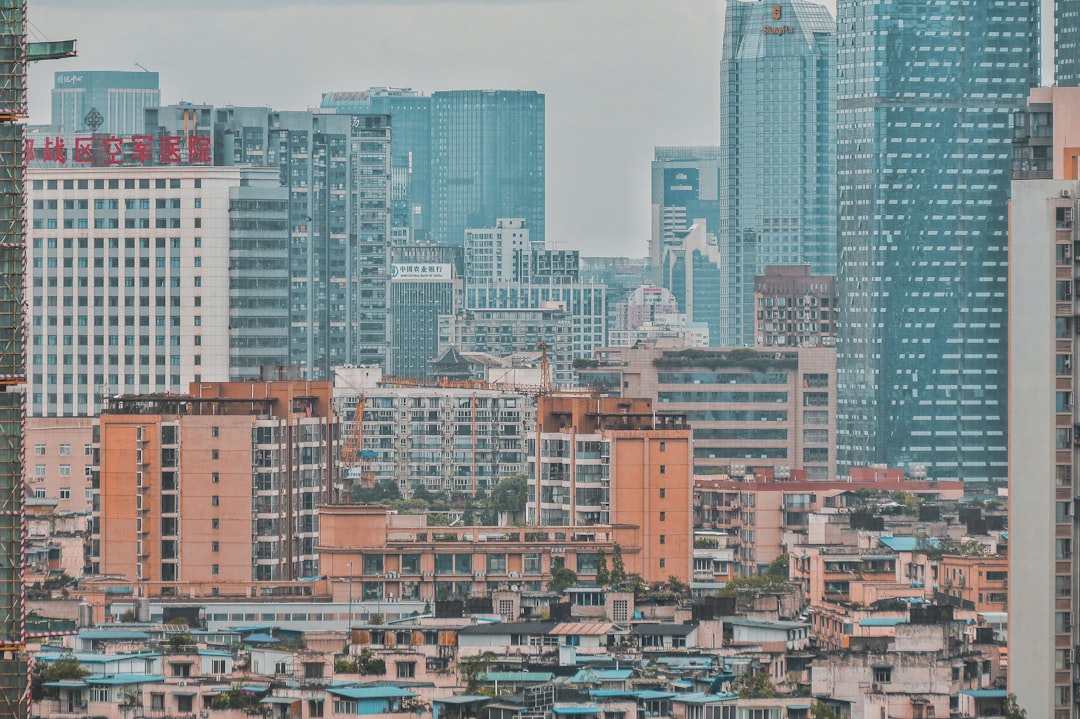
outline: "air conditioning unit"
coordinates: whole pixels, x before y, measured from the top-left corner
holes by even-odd
[[[1071,196],[1071,191],[1066,189],[1061,191],[1060,196],[1063,198],[1070,198]]]
[[[509,578],[514,579],[520,578],[520,576],[521,576],[519,572],[509,572]]]
[[[882,691],[882,687],[880,683],[875,682],[871,684],[871,691],[876,693],[880,693]]]

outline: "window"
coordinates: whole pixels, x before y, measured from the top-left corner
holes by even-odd
[[[659,497],[662,499],[666,498],[666,488],[660,488],[659,491]]]
[[[215,575],[219,574],[219,565],[217,564],[212,564],[211,567],[211,572],[214,576]]]
[[[224,659],[213,659],[212,662],[212,674],[217,675],[222,675],[226,673],[226,663]]]
[[[218,426],[212,426],[211,429],[211,436],[215,438],[219,437],[220,431]]]
[[[66,500],[71,498],[71,492],[70,488],[61,488],[59,491],[59,498],[62,500]]]
[[[659,468],[659,473],[662,475],[666,475],[666,465],[660,465]]]
[[[663,522],[666,521],[666,512],[662,511],[659,514],[659,521]]]
[[[211,505],[217,507],[215,506],[219,506],[219,496],[214,494],[211,498]]]
[[[64,464],[59,466],[59,475],[63,477],[67,477],[71,476],[71,465],[67,464]]]
[[[659,535],[659,543],[663,545],[664,544],[666,544],[666,535]]]
[[[215,449],[214,448],[211,452],[211,457],[214,461],[219,459],[219,450]]]
[[[876,665],[873,668],[873,681],[877,683],[891,683],[892,666]]]
[[[406,679],[413,678],[415,677],[416,661],[398,661],[396,665],[397,678]]]
[[[219,552],[220,546],[219,542],[217,541],[212,541],[211,544],[211,551],[215,553]]]
[[[219,483],[220,479],[220,476],[218,472],[212,472],[211,477],[212,483]]]
[[[211,528],[214,529],[219,529],[219,519],[217,518],[212,518],[211,521]]]
[[[35,455],[42,456],[46,454],[46,445],[42,443],[38,443],[40,444],[35,444]]]

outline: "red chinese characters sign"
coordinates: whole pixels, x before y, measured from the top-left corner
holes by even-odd
[[[62,165],[81,164],[96,166],[180,164],[208,165],[213,163],[213,144],[210,135],[166,135],[158,137],[147,135],[118,136],[96,135],[74,138],[73,144],[69,149],[66,138],[60,136],[48,137],[33,137],[24,139],[24,159],[27,164],[37,161]]]

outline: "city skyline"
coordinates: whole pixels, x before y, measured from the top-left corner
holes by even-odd
[[[650,232],[650,165],[655,145],[710,145],[719,141],[719,60],[723,3],[715,0],[675,0],[671,3],[541,0],[527,2],[261,3],[258,35],[250,24],[252,3],[200,4],[183,9],[117,0],[89,7],[64,0],[33,0],[30,9],[31,30],[55,38],[78,37],[79,57],[58,65],[32,65],[29,72],[31,123],[48,123],[53,73],[94,69],[137,70],[136,62],[159,74],[163,102],[258,105],[297,110],[319,106],[322,92],[360,90],[373,86],[406,86],[427,94],[454,89],[524,89],[547,93],[548,237],[592,255],[645,256]],[[373,33],[370,42],[353,42],[355,27],[408,28],[408,32]],[[223,60],[232,66],[227,74],[216,69]],[[116,9],[126,20],[114,23]]]

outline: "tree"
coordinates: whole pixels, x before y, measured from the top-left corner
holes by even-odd
[[[355,486],[352,489],[352,500],[356,502],[367,503],[377,503],[396,500],[401,498],[400,490],[396,481],[392,479],[382,479],[377,482],[375,486],[370,488],[366,488]]]
[[[475,506],[472,500],[467,500],[465,503],[462,516],[462,523],[466,526],[474,526],[476,518],[475,510]]]
[[[88,676],[91,672],[83,667],[74,654],[66,653],[58,659],[48,664],[42,673],[43,679],[48,682],[53,682],[63,680],[80,679]]]
[[[787,580],[789,577],[789,555],[786,553],[780,555],[769,564],[764,574],[767,577],[780,580]]]
[[[606,555],[603,549],[597,551],[595,575],[597,585],[603,587],[610,585],[610,574],[608,568]]]
[[[669,590],[678,597],[684,597],[689,595],[689,586],[681,581],[678,577],[671,575],[668,579]]]
[[[527,475],[519,474],[502,480],[491,490],[489,503],[494,512],[512,512],[521,513],[525,511],[528,495]]]
[[[1027,719],[1027,711],[1019,705],[1016,694],[1009,692],[1002,707],[1002,714],[1005,719]]]
[[[627,577],[622,552],[621,545],[616,543],[613,548],[612,563],[610,573],[609,580],[612,585],[617,585],[625,581]]]
[[[812,719],[839,719],[837,712],[832,706],[820,700],[815,700],[810,707],[809,713]]]
[[[460,677],[466,682],[466,692],[474,695],[478,689],[479,679],[480,675],[484,674],[496,658],[496,655],[490,652],[484,652],[483,654],[462,659],[457,662],[457,666]]]
[[[775,688],[771,679],[766,671],[760,670],[740,674],[732,684],[732,690],[744,699],[769,698],[775,696]]]
[[[572,586],[576,585],[578,578],[576,573],[566,567],[554,567],[550,573],[550,579],[548,583],[548,590],[552,592],[561,593],[566,589]]]

